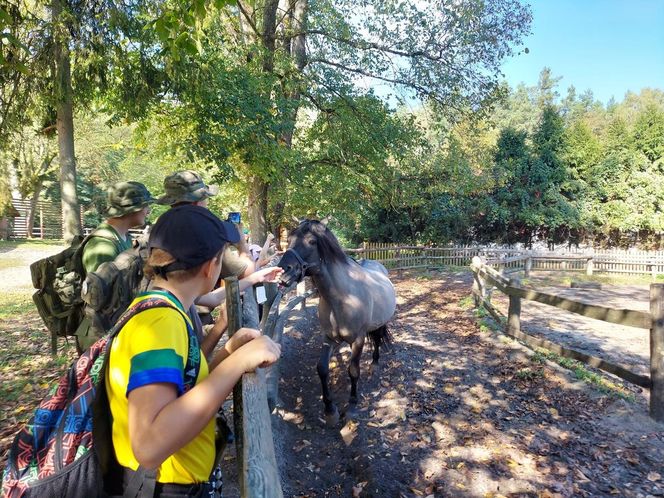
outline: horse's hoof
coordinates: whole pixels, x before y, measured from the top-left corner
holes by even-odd
[[[340,417],[338,409],[334,406],[334,411],[330,413],[325,412],[325,421],[327,426],[331,427],[335,426],[339,423]]]

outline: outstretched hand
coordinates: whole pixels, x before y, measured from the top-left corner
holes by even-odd
[[[245,372],[249,372],[253,371],[258,367],[266,367],[274,363],[279,359],[282,347],[267,336],[261,336],[247,342],[233,353],[241,363],[242,367]]]
[[[267,282],[271,283],[278,282],[280,278],[284,271],[281,267],[268,267],[256,271],[249,276],[255,279],[254,283],[260,283]]]

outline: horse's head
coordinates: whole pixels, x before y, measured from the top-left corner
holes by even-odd
[[[323,265],[337,261],[345,263],[345,255],[336,238],[327,227],[327,220],[320,221],[314,220],[302,220],[296,229],[289,234],[288,248],[282,257],[279,266],[285,270],[281,278],[281,286],[288,287],[296,282],[300,282],[305,276],[311,276],[317,274]]]

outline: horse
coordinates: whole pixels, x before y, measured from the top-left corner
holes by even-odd
[[[323,344],[317,367],[322,386],[325,420],[328,425],[336,425],[339,420],[339,412],[330,395],[329,384],[329,362],[334,351],[342,341],[351,345],[351,357],[348,369],[351,385],[351,391],[347,409],[344,414],[347,419],[351,419],[357,415],[357,386],[360,374],[360,359],[367,334],[374,344],[371,371],[377,370],[381,345],[389,345],[391,337],[387,324],[395,312],[396,298],[394,286],[387,276],[387,270],[381,263],[371,260],[356,261],[345,254],[337,239],[327,226],[327,221],[305,220],[289,235],[289,244],[278,265],[285,270],[280,281],[282,287],[289,287],[309,275],[319,293],[318,312],[323,340]]]

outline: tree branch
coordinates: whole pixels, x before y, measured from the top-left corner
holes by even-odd
[[[324,59],[318,58],[309,60],[309,64],[318,63],[325,64],[345,71],[394,84],[405,86],[413,89],[424,95],[428,96],[440,103],[444,103],[437,96],[436,94],[425,87],[404,79],[390,78],[371,73],[360,68],[349,67],[342,64]]]
[[[348,38],[343,38],[322,30],[309,30],[301,33],[305,35],[320,35],[360,50],[375,50],[403,57],[412,58],[422,58],[434,62],[444,62],[443,53],[450,47],[440,46],[439,55],[432,55],[423,50],[418,50],[408,51],[400,50],[376,43],[370,42],[363,40],[352,40]]]

